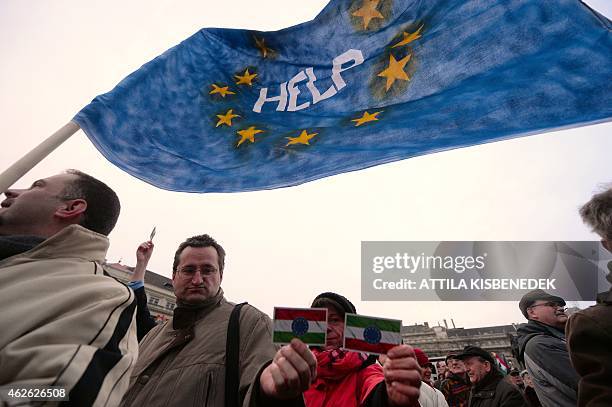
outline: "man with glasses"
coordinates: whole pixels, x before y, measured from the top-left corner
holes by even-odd
[[[522,324],[518,329],[519,355],[531,377],[537,394],[543,406],[560,407],[568,406],[575,407],[577,403],[577,391],[579,378],[570,361],[564,331],[568,318],[565,312],[565,301],[560,297],[549,294],[542,290],[535,290],[529,292],[522,297],[519,303],[519,309],[528,320],[527,324]]]
[[[224,274],[225,250],[209,235],[199,235],[188,239],[179,245],[174,258],[172,280],[177,302],[173,318],[152,329],[140,342],[140,354],[130,381],[130,387],[121,406],[171,407],[212,406],[236,407],[241,406],[303,406],[302,392],[308,388],[315,375],[316,360],[306,345],[297,340],[277,351],[272,342],[271,321],[267,315],[247,304],[241,307],[236,330],[232,328],[232,316],[235,306],[227,301],[220,286]],[[229,356],[234,348],[235,359]]]

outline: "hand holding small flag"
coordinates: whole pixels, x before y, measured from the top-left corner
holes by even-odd
[[[390,349],[384,358],[383,366],[383,370],[388,398],[390,406],[418,406],[418,400],[420,393],[421,375],[421,371],[415,356],[413,348],[407,345],[400,345]]]
[[[278,400],[287,400],[300,397],[302,393],[308,389],[316,376],[316,359],[307,346],[301,341],[297,339],[293,339],[290,344],[282,347],[276,354],[271,364],[265,368],[260,377],[260,390],[265,397]]]

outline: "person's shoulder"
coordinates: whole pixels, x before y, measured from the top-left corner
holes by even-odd
[[[241,307],[241,316],[243,315],[250,318],[257,319],[263,319],[270,320],[270,317],[265,313],[247,302],[245,302]],[[236,304],[228,303],[232,305],[232,309],[236,305],[240,304]]]
[[[612,336],[612,305],[597,304],[586,309],[577,312],[571,315],[566,326],[566,336],[568,340],[575,335],[605,335]]]
[[[594,322],[602,319],[606,320],[612,316],[612,304],[606,303],[598,303],[594,305],[587,308],[574,313],[569,317],[568,323],[570,323],[578,321],[591,320]]]
[[[503,379],[501,379],[497,384],[496,388],[496,392],[500,392],[500,393],[509,395],[514,394],[515,394],[522,397],[522,394],[520,390],[515,386],[507,381]]]
[[[257,308],[245,302],[241,303],[236,303],[230,302],[223,298],[219,305],[218,310],[224,314],[224,318],[230,319],[232,311],[240,304],[240,314],[239,318],[240,326],[246,326],[249,330],[258,323],[263,323],[267,325],[271,324],[271,320],[269,316]]]

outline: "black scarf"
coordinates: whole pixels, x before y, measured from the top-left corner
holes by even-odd
[[[37,236],[21,235],[11,235],[7,236],[0,236],[0,261],[15,255],[20,254],[32,249],[44,241],[46,239]]]
[[[211,308],[219,303],[223,297],[223,292],[220,288],[216,295],[203,301],[203,302],[196,304],[185,303],[179,300],[177,302],[177,306],[174,310],[172,324],[173,322],[173,329],[176,330],[192,327],[201,316],[205,313],[207,309]]]

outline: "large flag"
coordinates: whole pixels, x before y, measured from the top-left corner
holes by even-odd
[[[209,28],[201,30],[128,76],[110,92],[97,97],[74,118],[99,150],[113,163],[135,176],[163,189],[195,192],[234,192],[291,186],[327,176],[428,153],[560,128],[607,121],[612,117],[612,34],[610,21],[576,0],[539,1],[527,0],[332,0],[314,20],[275,32]]]

